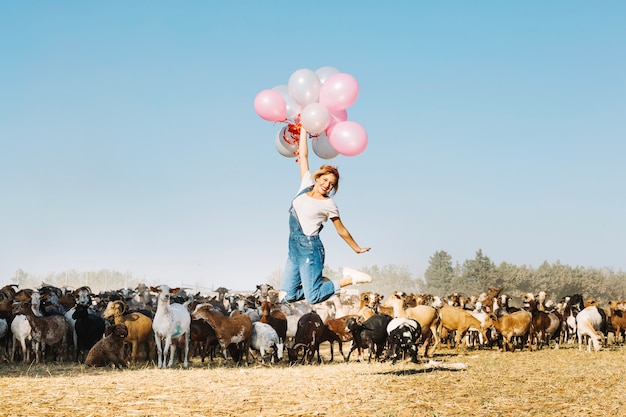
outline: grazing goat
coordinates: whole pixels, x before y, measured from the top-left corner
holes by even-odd
[[[409,353],[413,364],[418,362],[418,344],[421,333],[421,327],[417,321],[413,319],[400,317],[392,319],[387,326],[387,332],[389,336],[390,345],[388,350],[386,359],[392,358],[392,363],[395,364],[401,354]]]
[[[577,332],[578,338],[579,350],[582,350],[583,338],[588,337],[587,351],[591,351],[591,345],[593,344],[594,349],[596,352],[600,350],[603,339],[602,329],[606,327],[606,316],[604,315],[602,310],[594,305],[589,306],[584,308],[576,317]]]
[[[249,364],[249,352],[252,330],[252,322],[249,316],[244,314],[240,314],[233,317],[225,316],[210,304],[198,304],[192,314],[192,318],[205,320],[214,330],[223,353],[224,358],[227,359],[228,355],[228,347],[232,344],[238,345],[243,344],[243,352],[246,357],[246,365]],[[233,358],[238,363],[238,358]]]
[[[435,307],[420,304],[406,308],[405,296],[398,293],[393,293],[386,302],[393,308],[393,317],[406,317],[414,319],[420,324],[421,330],[421,341],[424,345],[424,356],[428,357],[432,357],[439,343],[438,330],[440,319],[438,311]],[[432,340],[435,340],[432,346],[429,345]]]
[[[31,335],[37,363],[41,363],[42,354],[46,352],[46,347],[60,347],[60,351],[57,357],[62,361],[66,352],[67,344],[67,336],[69,332],[69,328],[64,316],[59,314],[43,317],[39,317],[34,314],[29,304],[22,302],[18,302],[15,306],[13,311],[15,315],[20,314],[25,315],[31,327]]]
[[[362,316],[355,314],[333,319],[328,319],[325,324],[327,329],[328,330],[324,332],[323,341],[327,341],[330,343],[331,363],[334,359],[334,347],[333,349],[334,342],[338,342],[340,353],[345,362],[346,357],[343,351],[343,343],[349,342],[353,340],[353,336],[347,327],[347,321],[350,317],[359,319]]]
[[[130,358],[132,363],[136,363],[139,353],[140,348],[148,348],[148,359],[153,361],[154,355],[154,340],[152,326],[152,319],[141,313],[135,312],[124,314],[126,310],[126,304],[120,300],[115,300],[108,303],[102,317],[105,319],[113,318],[115,324],[125,324],[128,330],[128,336],[124,338],[124,344],[130,344],[131,348]]]
[[[392,318],[385,314],[375,314],[361,324],[356,319],[352,318],[348,319],[347,326],[353,334],[353,344],[347,357],[346,361],[348,361],[352,352],[356,349],[368,348],[369,352],[368,362],[370,362],[373,355],[375,352],[375,359],[379,360],[382,353],[387,344],[388,338],[387,327]]]
[[[457,353],[458,353],[461,342],[469,329],[474,329],[480,332],[484,340],[488,339],[486,331],[487,330],[480,321],[469,312],[459,307],[454,307],[446,304],[440,308],[439,312],[440,320],[438,331],[439,334],[442,334],[442,330],[453,331],[455,332],[455,346]]]
[[[486,326],[490,327],[492,325],[503,338],[502,352],[506,352],[511,348],[512,353],[515,349],[515,345],[511,342],[514,337],[522,337],[522,350],[527,341],[532,328],[532,316],[530,312],[523,310],[519,310],[499,317],[493,312],[486,321]],[[530,343],[528,343],[528,349],[530,352],[531,348]]]
[[[105,322],[103,318],[94,314],[89,313],[89,306],[84,304],[78,304],[74,307],[74,311],[71,317],[75,320],[74,325],[74,329],[76,336],[76,342],[75,361],[80,363],[80,359],[85,359],[85,357],[91,348],[102,338],[105,331]]]
[[[188,359],[190,336],[190,331],[191,317],[186,307],[181,304],[176,303],[170,304],[170,296],[179,292],[179,288],[170,289],[167,285],[162,285],[157,288],[151,286],[151,292],[158,292],[157,303],[157,309],[152,324],[157,352],[157,365],[159,368],[172,367],[175,355],[178,338],[184,338],[184,359],[183,366],[188,368]],[[169,362],[167,362],[167,356],[169,352]]]
[[[276,363],[282,360],[284,347],[284,343],[279,337],[275,329],[270,324],[259,322],[254,322],[251,335],[251,348],[256,351],[260,352],[262,363],[265,363],[266,353],[272,353],[271,362]]]
[[[128,367],[127,363],[124,358],[124,344],[125,340],[128,335],[128,328],[123,324],[116,324],[108,327],[105,333],[105,337],[98,341],[88,352],[85,362],[85,366],[102,367],[112,364],[117,368]]]

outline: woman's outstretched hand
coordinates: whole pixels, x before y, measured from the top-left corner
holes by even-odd
[[[371,250],[371,248],[367,247],[369,248],[359,248],[354,252],[358,253],[358,254],[367,252]]]

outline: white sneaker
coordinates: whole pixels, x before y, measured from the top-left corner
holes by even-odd
[[[280,303],[284,303],[285,301],[286,293],[287,295],[286,291],[280,290],[278,293],[278,302]]]
[[[343,267],[343,277],[352,277],[352,285],[367,283],[371,283],[373,280],[371,276],[363,272],[355,270],[351,268]]]

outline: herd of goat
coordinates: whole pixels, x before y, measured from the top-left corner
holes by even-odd
[[[20,289],[13,284],[0,288],[0,355],[5,361],[26,363],[70,360],[90,366],[113,366],[121,368],[143,361],[152,362],[159,367],[172,367],[176,360],[188,368],[190,356],[199,356],[202,362],[219,354],[226,361],[249,364],[259,356],[261,362],[279,363],[286,351],[289,364],[304,363],[321,362],[320,344],[330,343],[330,361],[334,361],[334,346],[336,341],[344,361],[348,361],[355,350],[359,360],[371,359],[420,361],[418,351],[430,358],[441,342],[454,349],[497,348],[510,352],[518,348],[537,349],[577,342],[580,349],[599,351],[611,332],[614,336],[613,343],[623,343],[626,326],[626,301],[611,300],[606,308],[601,308],[595,300],[575,293],[555,303],[543,292],[524,295],[521,307],[510,306],[510,297],[501,289],[489,288],[485,293],[469,298],[454,294],[444,298],[395,292],[386,298],[374,292],[362,292],[360,296],[338,295],[323,303],[312,305],[304,301],[293,303],[278,303],[278,293],[268,284],[259,285],[254,293],[240,295],[220,287],[213,296],[189,294],[179,288],[139,286],[133,290],[106,291],[95,295],[88,286],[72,290],[43,284],[40,289]],[[347,355],[343,350],[343,343],[351,344]]]

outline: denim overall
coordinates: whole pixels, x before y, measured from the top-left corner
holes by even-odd
[[[320,239],[319,234],[323,226],[322,224],[317,234],[308,236],[303,233],[292,202],[289,220],[290,233],[289,238],[289,253],[283,277],[282,290],[286,291],[285,301],[293,302],[305,299],[313,305],[324,301],[334,295],[336,290],[335,285],[332,281],[326,281],[321,278],[325,259],[324,247]],[[311,186],[301,191],[296,197],[311,190]]]

